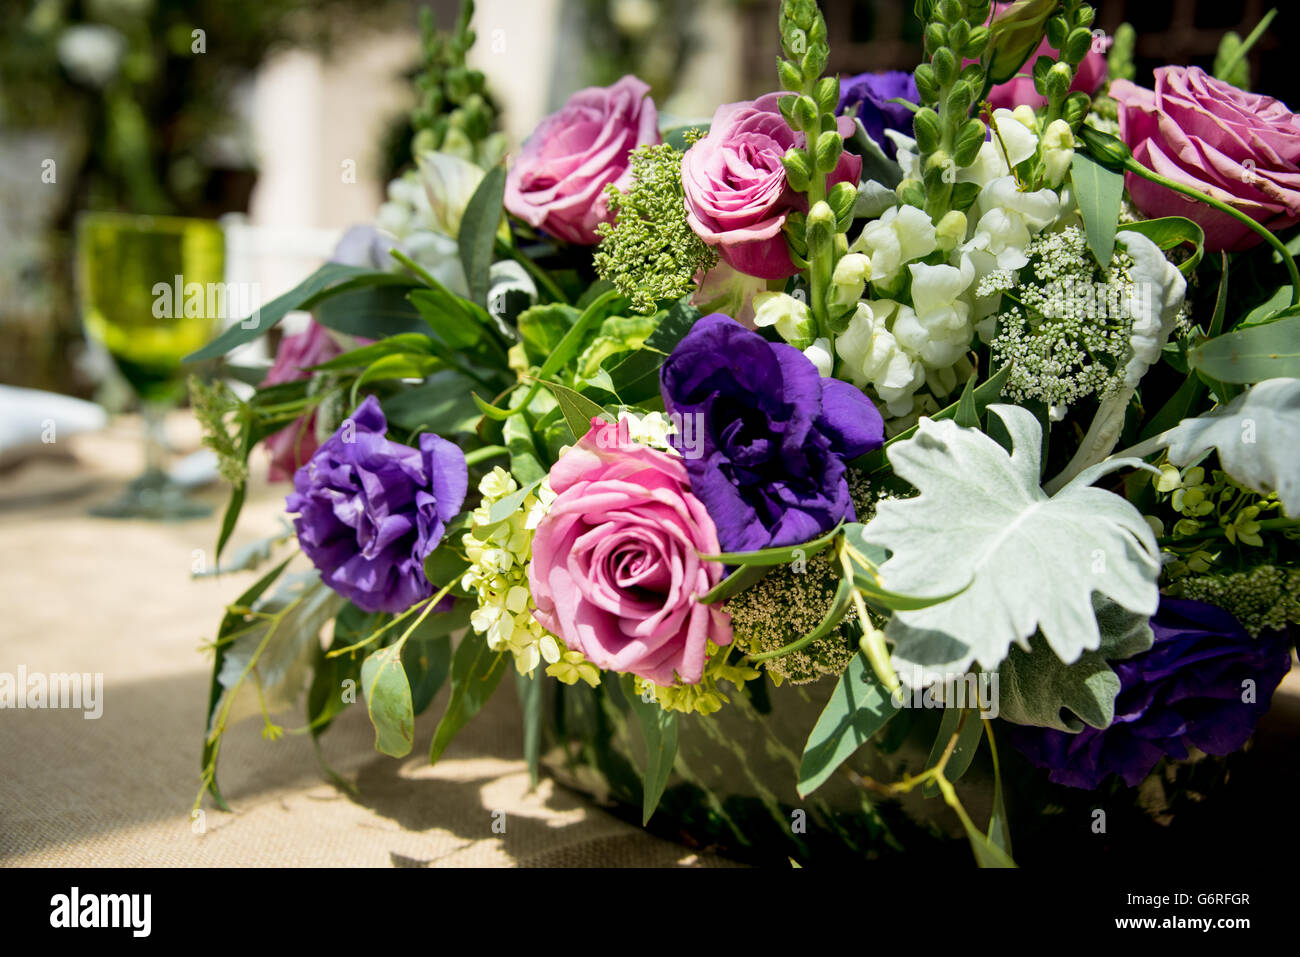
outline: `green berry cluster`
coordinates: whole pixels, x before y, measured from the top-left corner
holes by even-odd
[[[418,102],[412,113],[412,125],[416,132],[412,144],[413,155],[428,151],[448,152],[486,167],[496,162],[504,152],[504,136],[496,131],[498,116],[487,90],[483,72],[466,67],[466,56],[477,36],[469,26],[474,10],[473,0],[464,0],[454,28],[446,33],[437,31],[432,13],[427,7],[421,9],[422,69],[415,79]]]
[[[920,158],[922,180],[904,179],[897,189],[902,202],[923,208],[937,223],[949,210],[969,208],[979,190],[976,184],[956,185],[956,171],[973,163],[986,138],[986,124],[971,114],[984,95],[986,69],[982,62],[991,41],[991,28],[985,25],[992,5],[988,0],[941,0],[931,6],[923,34],[925,58],[913,74],[921,102],[914,116],[914,133]],[[962,60],[977,60],[964,68]]]

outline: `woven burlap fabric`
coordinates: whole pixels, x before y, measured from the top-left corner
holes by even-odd
[[[219,517],[175,524],[111,521],[87,516],[88,504],[111,496],[138,461],[129,419],[106,433],[57,444],[53,455],[0,476],[0,672],[104,673],[103,717],[90,721],[74,710],[0,710],[0,863],[10,866],[719,866],[729,862],[658,839],[546,780],[529,792],[517,703],[509,681],[431,768],[422,757],[447,689],[417,724],[415,755],[401,762],[376,754],[369,722],[359,707],[349,708],[323,739],[322,756],[354,788],[349,792],[326,783],[307,735],[287,734],[277,742],[262,741],[258,720],[233,727],[222,746],[219,781],[235,813],[224,814],[205,801],[202,817],[192,819],[210,667],[198,648],[215,630],[222,608],[253,580],[251,572],[195,581],[189,575],[196,562],[210,562]],[[274,532],[285,489],[259,481],[265,465],[255,460],[250,498],[233,545]],[[192,422],[173,420],[172,435],[183,446],[196,440]],[[285,727],[301,725],[300,715],[285,714]]]

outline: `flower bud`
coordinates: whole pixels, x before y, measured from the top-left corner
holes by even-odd
[[[814,99],[819,109],[822,114],[834,114],[838,107],[840,95],[840,82],[837,76],[828,76],[821,79],[817,82],[814,92]]]
[[[1031,74],[1036,92],[1046,97],[1046,82],[1047,74],[1055,62],[1051,57],[1043,55],[1037,58],[1031,69]]]
[[[815,102],[812,98],[806,95],[801,95],[796,100],[793,106],[793,116],[797,129],[804,130],[810,130],[817,128],[819,111]]]
[[[970,118],[959,129],[955,142],[953,157],[954,162],[960,167],[966,167],[973,163],[985,141],[987,131],[984,123],[978,119]]]
[[[803,192],[807,190],[812,174],[812,168],[807,152],[796,147],[791,147],[782,158],[782,164],[786,172],[787,180],[791,188],[797,192]]]
[[[975,91],[971,84],[963,80],[958,80],[950,90],[946,105],[948,116],[956,120],[965,119],[974,101]]]
[[[959,70],[959,65],[953,52],[948,47],[943,47],[935,51],[931,58],[931,64],[934,69],[936,78],[941,85],[946,85],[953,82]]]
[[[985,26],[979,26],[971,29],[970,36],[962,50],[963,57],[970,59],[977,59],[983,55],[989,42],[990,32],[989,28]]]
[[[1094,8],[1086,4],[1082,4],[1075,10],[1075,25],[1086,28],[1090,28],[1094,20],[1095,14]]]
[[[814,162],[816,170],[821,173],[829,173],[835,170],[843,151],[843,139],[836,130],[821,132],[816,141]]]
[[[1091,98],[1081,91],[1075,91],[1068,96],[1062,108],[1062,116],[1073,129],[1077,129],[1083,121],[1091,108]]]
[[[796,128],[794,116],[794,109],[799,97],[792,95],[778,97],[778,110],[787,123],[792,129]]]
[[[1047,21],[1045,29],[1045,35],[1051,47],[1059,51],[1063,49],[1069,29],[1069,25],[1063,16],[1058,14]]]
[[[933,67],[927,63],[922,63],[914,70],[914,78],[922,103],[932,103],[936,101],[940,92],[938,81]]]
[[[922,182],[915,179],[909,178],[901,181],[896,188],[895,191],[901,203],[919,208],[924,208],[926,195]]]
[[[967,218],[961,211],[951,210],[941,218],[936,227],[936,240],[940,249],[945,252],[949,252],[965,239],[967,228]]]
[[[1122,172],[1133,159],[1132,151],[1119,139],[1085,124],[1078,128],[1077,138],[1090,156],[1099,163],[1109,169]]]
[[[938,16],[944,23],[953,24],[960,20],[963,14],[962,5],[958,0],[940,0],[938,7]]]
[[[918,148],[923,153],[930,153],[938,149],[941,139],[941,126],[939,116],[934,110],[927,107],[919,110],[913,115],[913,123],[914,133]]]
[[[1090,51],[1093,41],[1091,31],[1081,27],[1070,32],[1066,40],[1064,50],[1062,51],[1064,59],[1073,65],[1077,66],[1083,61]]]
[[[828,305],[834,310],[844,309],[857,302],[864,292],[866,283],[871,277],[871,262],[869,257],[862,253],[850,253],[840,258],[835,267],[831,282]]]
[[[971,30],[970,25],[963,19],[954,23],[948,33],[948,44],[956,50],[961,51],[965,46],[969,39]]]
[[[857,198],[857,187],[849,182],[838,182],[830,191],[827,200],[839,221],[852,212]]]
[[[1057,10],[1060,0],[1019,0],[996,16],[992,22],[989,48],[985,55],[985,64],[990,82],[995,85],[1007,82],[1015,76],[1041,42],[1045,23]]]
[[[1037,134],[1038,130],[1037,116],[1035,110],[1026,104],[1020,104],[1012,112],[1012,117],[1022,125],[1032,132]]]
[[[807,216],[806,231],[807,239],[810,252],[815,252],[818,247],[830,245],[837,231],[836,217],[829,204],[824,201],[819,201],[812,207]]]
[[[805,78],[819,77],[824,71],[828,60],[829,49],[825,45],[813,44],[800,62]]]
[[[815,338],[816,324],[806,304],[786,293],[760,292],[753,297],[754,323],[758,328],[773,327],[783,340],[801,350],[811,345]]]
[[[948,45],[948,29],[941,23],[932,20],[926,27],[924,35],[926,52],[931,54],[939,49]]]
[[[1057,119],[1048,125],[1040,141],[1040,153],[1044,166],[1044,173],[1047,184],[1053,187],[1059,186],[1069,172],[1074,153],[1074,140],[1069,123],[1063,119]]]
[[[783,90],[798,92],[802,89],[803,77],[797,65],[785,59],[778,59],[778,74]]]
[[[1045,94],[1048,98],[1050,103],[1061,103],[1068,94],[1070,85],[1073,81],[1073,70],[1068,64],[1058,62],[1048,70],[1045,80]]]

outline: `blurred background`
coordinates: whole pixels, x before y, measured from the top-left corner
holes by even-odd
[[[77,213],[95,209],[225,220],[227,276],[257,283],[263,302],[292,286],[324,258],[345,226],[373,219],[386,185],[408,160],[413,75],[419,64],[418,7],[428,6],[444,28],[454,21],[458,0],[6,0],[0,16],[0,381],[126,404],[130,393],[103,387],[113,376],[111,362],[85,344],[75,293],[73,239]],[[471,65],[486,72],[513,146],[576,88],[634,72],[650,82],[662,112],[683,118],[707,117],[718,103],[756,95],[774,86],[777,0],[478,0]],[[1097,26],[1109,32],[1125,20],[1137,27],[1138,82],[1149,83],[1151,69],[1167,62],[1210,66],[1224,32],[1248,33],[1270,7],[1268,0],[1099,0]],[[919,54],[919,29],[910,0],[822,0],[832,39],[832,68],[845,73],[913,67]],[[1300,24],[1296,4],[1279,4],[1279,18],[1250,54],[1252,87],[1295,104],[1297,80],[1286,42]]]

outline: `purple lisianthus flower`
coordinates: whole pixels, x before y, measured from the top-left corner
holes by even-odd
[[[295,491],[286,498],[286,510],[299,515],[293,520],[300,545],[330,587],[367,612],[400,613],[434,592],[423,571],[423,560],[436,548],[448,524],[460,510],[467,491],[467,464],[459,447],[435,434],[421,434],[418,449],[386,439],[387,423],[376,398],[370,395],[294,476]]]
[[[804,543],[833,528],[840,520],[856,520],[847,482],[845,462],[883,445],[883,423],[878,411],[860,390],[843,381],[821,377],[810,359],[788,344],[773,344],[724,314],[713,314],[700,318],[661,367],[661,389],[667,412],[683,417],[674,442],[683,455],[693,492],[704,504],[717,527],[719,541],[725,551],[745,551]]]
[[[885,134],[885,130],[894,130],[912,136],[912,112],[905,106],[888,101],[899,97],[912,103],[919,103],[919,96],[912,73],[903,71],[885,71],[877,73],[864,73],[842,79],[840,100],[837,113],[858,117],[867,133],[881,148],[890,159],[896,159],[896,145]]]
[[[1050,769],[1053,783],[1095,790],[1109,774],[1118,774],[1130,788],[1139,784],[1163,757],[1187,759],[1189,745],[1211,755],[1227,755],[1245,745],[1292,661],[1287,634],[1270,630],[1253,639],[1230,612],[1198,601],[1164,597],[1151,621],[1155,641],[1148,651],[1111,664],[1121,681],[1113,723],[1103,730],[1087,726],[1078,734],[1016,725],[1007,726],[1008,739],[1037,766]]]

